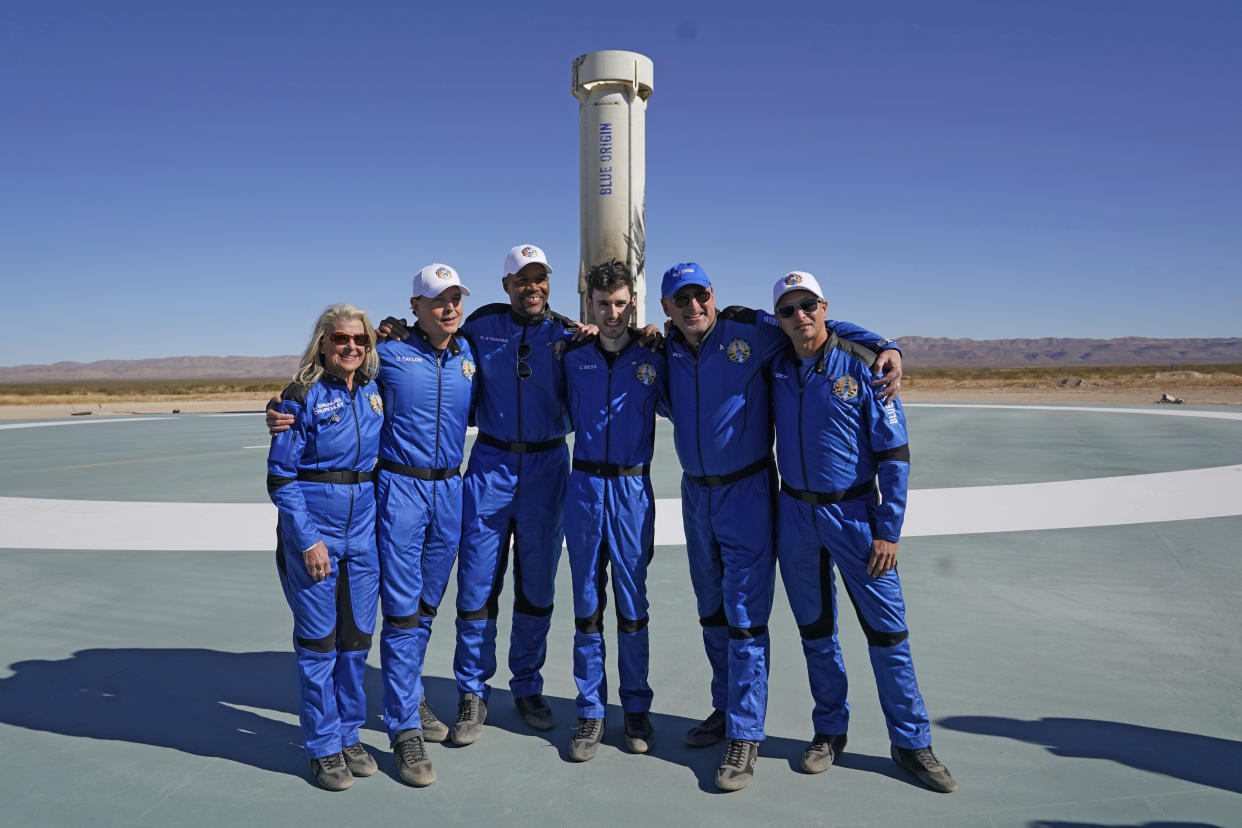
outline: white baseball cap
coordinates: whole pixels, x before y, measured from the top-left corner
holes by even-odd
[[[537,246],[528,244],[521,244],[512,248],[506,257],[503,275],[507,276],[516,274],[523,267],[533,262],[540,264],[545,268],[546,272],[551,273],[553,269],[548,263],[544,251]]]
[[[792,271],[778,279],[773,288],[773,307],[777,305],[785,294],[797,290],[807,290],[823,301],[825,297],[818,282],[812,274],[804,271]]]
[[[451,287],[459,287],[464,295],[470,295],[470,291],[461,282],[456,270],[448,265],[440,263],[433,263],[419,270],[413,278],[413,297],[436,298],[445,290]]]

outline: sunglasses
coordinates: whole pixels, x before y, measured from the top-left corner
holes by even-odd
[[[370,339],[369,335],[365,333],[355,334],[350,334],[342,332],[335,332],[327,335],[327,339],[332,345],[341,346],[348,344],[351,340],[356,346],[365,348],[370,345]]]
[[[776,314],[780,317],[786,319],[792,318],[799,309],[808,316],[815,312],[822,300],[817,298],[807,298],[797,303],[791,303],[779,305],[775,308]]]
[[[712,295],[710,289],[703,289],[693,294],[678,295],[673,297],[672,301],[676,308],[683,309],[689,305],[691,299],[697,301],[700,306],[704,306],[710,299]]]
[[[516,370],[518,378],[523,380],[531,377],[533,373],[531,365],[526,361],[531,355],[533,351],[532,346],[527,343],[519,343],[517,350],[517,359]]]

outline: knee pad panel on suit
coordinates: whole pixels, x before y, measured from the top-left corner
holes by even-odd
[[[767,633],[767,625],[761,625],[753,627],[729,627],[729,638],[732,640],[747,640],[761,637]]]
[[[820,551],[819,574],[819,590],[821,605],[821,613],[819,618],[806,625],[799,625],[800,637],[804,640],[813,640],[827,637],[833,634],[835,629],[835,611],[832,584],[832,563],[827,549],[821,547]],[[862,626],[867,629],[865,622]],[[861,614],[858,620],[862,621]]]
[[[509,553],[515,530],[515,520],[510,519],[507,531],[497,557],[497,564],[491,590],[485,606],[486,614],[480,618],[474,612],[468,620],[495,620],[499,614],[499,599],[503,586],[503,579],[508,566]],[[515,589],[515,605],[519,592]]]
[[[604,630],[604,626],[602,622],[603,611],[600,607],[593,615],[586,617],[575,617],[575,627],[578,632],[586,634],[602,634]]]
[[[700,617],[699,622],[702,627],[728,627],[728,620],[723,605],[716,612],[709,616]]]
[[[320,653],[330,653],[335,651],[336,647],[336,630],[335,626],[330,634],[320,639],[309,639],[301,637],[295,637],[299,646],[308,651]]]
[[[409,630],[419,627],[419,614],[413,614],[404,616],[384,616],[384,624],[392,628],[402,630]]]
[[[425,618],[435,618],[438,613],[438,606],[434,606],[429,604],[424,600],[420,598],[418,616]]]
[[[854,607],[856,615],[869,645],[873,647],[886,648],[896,646],[908,638],[908,628],[894,631],[879,631],[870,626],[864,618],[856,600],[846,580],[842,579],[847,592]]]
[[[631,634],[638,632],[645,628],[649,622],[649,617],[645,616],[640,619],[628,619],[624,617],[618,611],[617,616],[618,631],[622,633]]]
[[[539,606],[532,603],[526,596],[522,588],[521,557],[515,554],[514,559],[514,612],[539,617],[549,617],[553,611],[553,605]],[[499,588],[493,594],[498,596]]]
[[[366,651],[370,649],[372,642],[372,632],[360,629],[354,618],[349,562],[343,559],[339,565],[339,576],[337,584],[337,609],[340,626],[339,631],[339,649],[344,652]],[[372,607],[372,625],[374,617],[374,607]]]

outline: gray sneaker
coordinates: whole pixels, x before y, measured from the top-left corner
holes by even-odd
[[[554,715],[541,694],[534,694],[529,696],[514,699],[518,711],[522,716],[527,725],[537,730],[545,731],[554,729],[555,725]]]
[[[321,787],[330,791],[343,791],[353,786],[354,780],[346,764],[344,755],[340,752],[310,760],[310,768],[316,783]]]
[[[919,749],[906,749],[892,745],[891,756],[898,765],[912,774],[928,787],[939,792],[948,793],[957,790],[958,784],[948,770],[935,755],[930,746]]]
[[[571,759],[580,762],[590,761],[596,755],[598,747],[602,739],[604,728],[604,718],[579,718],[569,745],[569,754]]]
[[[811,774],[816,774],[826,771],[834,763],[845,747],[847,740],[846,734],[830,735],[816,732],[811,742],[805,750],[801,761],[801,765],[804,771]]]
[[[706,747],[720,742],[725,737],[725,713],[715,708],[707,718],[687,731],[684,738],[684,743],[691,747]]]
[[[730,739],[718,769],[715,781],[717,787],[724,791],[735,791],[744,788],[752,779],[758,756],[758,742],[750,740]]]
[[[487,712],[486,704],[476,693],[463,693],[460,699],[457,718],[451,729],[450,736],[453,743],[462,746],[472,744],[480,737]]]
[[[420,700],[419,709],[420,722],[422,728],[424,741],[438,743],[445,741],[449,734],[449,727],[437,718],[424,697]]]
[[[422,732],[416,729],[407,729],[399,732],[392,746],[398,772],[402,780],[415,787],[423,787],[429,785],[436,780],[436,774],[427,753]]]
[[[344,747],[342,752],[348,769],[351,775],[355,777],[369,777],[378,771],[378,764],[360,742]]]
[[[648,752],[653,735],[653,728],[648,712],[634,712],[624,714],[624,726],[627,749],[632,753],[643,754]]]

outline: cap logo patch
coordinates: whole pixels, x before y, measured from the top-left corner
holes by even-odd
[[[535,249],[530,246],[526,246],[521,249],[520,253],[523,257],[528,258],[534,258],[536,254]]]
[[[645,362],[636,366],[635,375],[638,382],[644,386],[649,387],[657,380],[657,372],[651,363]]]
[[[751,347],[748,341],[740,337],[736,337],[728,345],[726,349],[727,356],[730,361],[736,364],[742,364],[748,360],[751,355]]]
[[[845,402],[857,398],[859,389],[857,382],[851,376],[845,375],[836,379],[833,384],[832,390],[834,395]]]
[[[448,268],[442,267],[436,268],[435,275],[440,279],[445,280],[449,280],[453,277],[451,272]]]
[[[787,286],[802,284],[803,280],[802,276],[796,273],[792,273],[786,276],[783,283]]]
[[[476,370],[474,363],[468,359],[461,359],[461,372],[467,379],[472,381]]]

